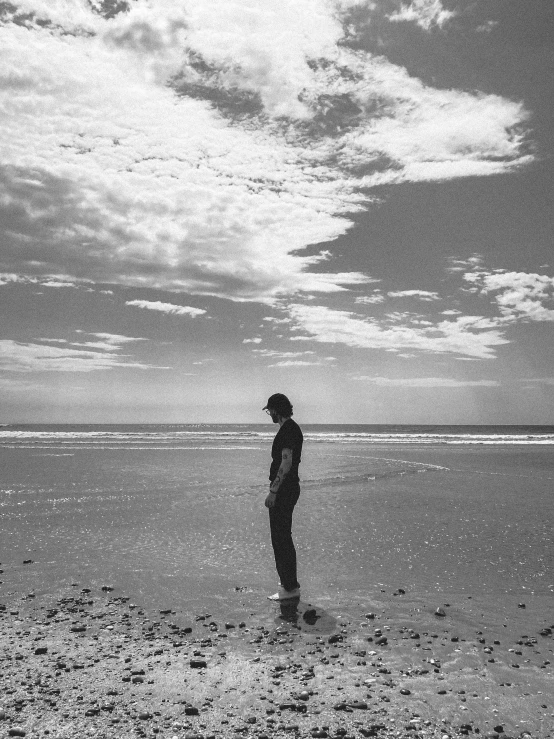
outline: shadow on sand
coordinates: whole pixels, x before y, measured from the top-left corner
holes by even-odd
[[[335,631],[337,622],[336,618],[332,616],[322,608],[318,608],[311,604],[302,602],[299,598],[278,602],[279,612],[276,619],[276,624],[285,621],[295,625],[298,629],[312,633],[326,634],[330,634]]]

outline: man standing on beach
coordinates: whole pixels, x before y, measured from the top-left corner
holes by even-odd
[[[297,567],[296,552],[292,538],[292,515],[300,493],[298,472],[304,435],[297,423],[292,420],[293,408],[288,398],[279,392],[269,398],[264,408],[275,424],[279,424],[279,430],[274,439],[272,449],[272,460],[269,477],[270,483],[270,491],[265,500],[265,505],[269,511],[271,538],[280,585],[277,593],[268,597],[270,600],[281,601],[300,597],[300,586],[297,579]]]

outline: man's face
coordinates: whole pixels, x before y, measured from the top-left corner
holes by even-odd
[[[269,414],[274,424],[278,423],[278,416],[277,412],[273,409],[269,408],[268,410],[268,414]]]

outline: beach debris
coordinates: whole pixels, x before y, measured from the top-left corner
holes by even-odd
[[[405,589],[401,588],[398,588],[393,594],[394,595],[392,596],[403,595],[406,593]]]
[[[34,563],[35,562],[31,559],[26,559],[28,560],[23,560],[23,564],[25,565]]]
[[[435,613],[436,616],[440,617],[444,617],[447,615],[445,610],[441,607],[437,607],[437,608],[434,613]]]

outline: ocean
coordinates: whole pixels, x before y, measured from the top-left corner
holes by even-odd
[[[267,608],[266,594],[275,590],[276,580],[264,501],[267,490],[271,443],[277,428],[272,425],[7,425],[0,427],[0,567],[3,592],[15,592],[22,582],[37,593],[78,584],[113,587],[145,606],[226,611]],[[301,475],[301,497],[295,512],[294,531],[303,596],[328,608],[377,603],[385,593],[399,592],[412,609],[429,609],[446,602],[464,602],[466,616],[499,626],[523,602],[528,618],[542,622],[551,605],[554,591],[554,427],[302,425],[305,437]]]

